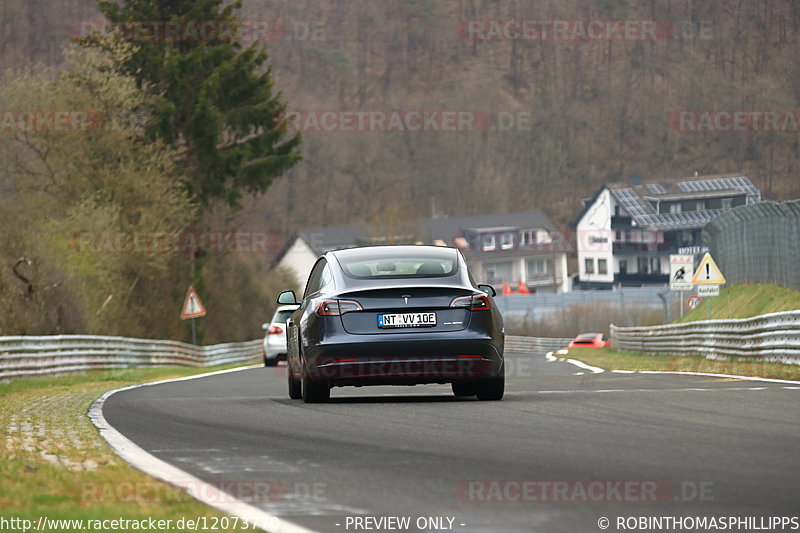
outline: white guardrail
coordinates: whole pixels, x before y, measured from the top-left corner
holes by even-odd
[[[16,336],[0,337],[0,381],[23,377],[70,374],[89,370],[163,366],[189,366],[200,367],[230,364],[258,363],[262,356],[262,340],[202,346],[197,346],[176,341],[143,339],[109,336],[83,335],[57,335],[53,336]]]
[[[551,352],[562,348],[566,348],[568,344],[572,339],[570,338],[559,338],[516,336],[507,335],[505,338],[505,353],[533,353],[535,354]]]
[[[109,336],[83,335],[57,335],[53,336],[16,336],[0,337],[0,381],[33,376],[51,376],[83,372],[89,370],[100,370],[139,367],[172,366],[189,366],[200,367],[229,364],[259,363],[262,356],[262,340],[204,346],[197,346],[176,341],[143,339]],[[506,336],[506,352],[543,353],[565,347],[570,339]]]
[[[757,359],[761,361],[777,361],[793,364],[800,364],[800,310],[767,314],[749,318],[687,322],[688,323],[643,327],[618,327],[611,324],[611,339],[614,347],[619,350],[651,354],[674,355],[703,355],[710,359],[739,358]]]

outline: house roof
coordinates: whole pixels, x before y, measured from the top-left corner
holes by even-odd
[[[465,231],[506,230],[512,231],[516,230],[537,229],[552,231],[555,227],[543,212],[538,210],[498,214],[478,215],[423,219],[418,221],[399,224],[394,229],[398,241],[411,243],[419,241],[429,243],[439,240],[444,242],[449,246],[454,246],[454,239],[462,237]],[[303,239],[316,254],[322,254],[331,250],[354,246],[381,243],[373,237],[376,233],[370,224],[320,228],[309,228],[298,231],[297,236]]]
[[[717,175],[696,176],[667,180],[663,180],[633,185],[622,183],[610,183],[602,187],[594,197],[596,199],[600,192],[607,188],[624,212],[631,217],[635,225],[652,229],[671,230],[701,228],[725,210],[715,209],[674,213],[658,213],[653,202],[699,199],[746,194],[748,204],[759,202],[761,198],[760,192],[745,175],[737,174],[721,174]],[[579,217],[581,219],[591,204],[589,202]]]

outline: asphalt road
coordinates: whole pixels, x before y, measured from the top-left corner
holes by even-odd
[[[263,509],[318,531],[397,531],[395,523],[355,522],[355,517],[409,517],[408,531],[509,532],[598,532],[601,516],[610,519],[609,531],[620,531],[618,516],[630,527],[629,517],[737,517],[788,516],[800,514],[800,387],[783,384],[697,376],[591,373],[564,362],[547,362],[543,354],[508,354],[507,393],[501,403],[453,398],[449,386],[337,388],[329,404],[308,404],[287,399],[285,368],[261,368],[115,393],[104,405],[105,418],[120,432],[152,454],[204,480],[234,488]],[[426,518],[444,517],[441,524]]]

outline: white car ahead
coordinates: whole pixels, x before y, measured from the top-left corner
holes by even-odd
[[[279,360],[286,360],[287,353],[286,332],[286,321],[294,312],[300,306],[294,305],[282,305],[277,308],[270,322],[263,323],[261,328],[265,330],[265,336],[263,341],[264,363],[265,366],[276,366]]]

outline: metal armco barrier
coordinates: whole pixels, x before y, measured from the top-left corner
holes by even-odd
[[[257,363],[263,354],[261,340],[204,346],[197,346],[176,341],[143,339],[109,336],[81,335],[59,335],[55,336],[18,336],[0,337],[0,380],[33,376],[50,376],[82,372],[88,370],[162,366],[190,366],[199,367],[228,364]]]
[[[0,337],[0,382],[15,378],[39,376],[52,376],[96,370],[142,367],[169,366],[189,366],[200,367],[229,364],[258,363],[262,356],[262,343],[260,339],[244,342],[219,344],[210,346],[197,346],[176,341],[143,339],[109,336],[81,335],[59,335],[55,336],[18,336]],[[506,336],[505,347],[506,352],[544,353],[566,347],[571,339]]]
[[[562,338],[547,338],[520,336],[513,336],[507,335],[505,338],[505,353],[544,353],[554,351],[566,347],[572,339]]]
[[[787,312],[773,313],[742,319],[700,321],[669,325],[642,327],[618,327],[611,324],[611,341],[617,350],[662,355],[703,355],[709,358],[749,358],[764,361],[777,361],[800,365],[800,310]]]

